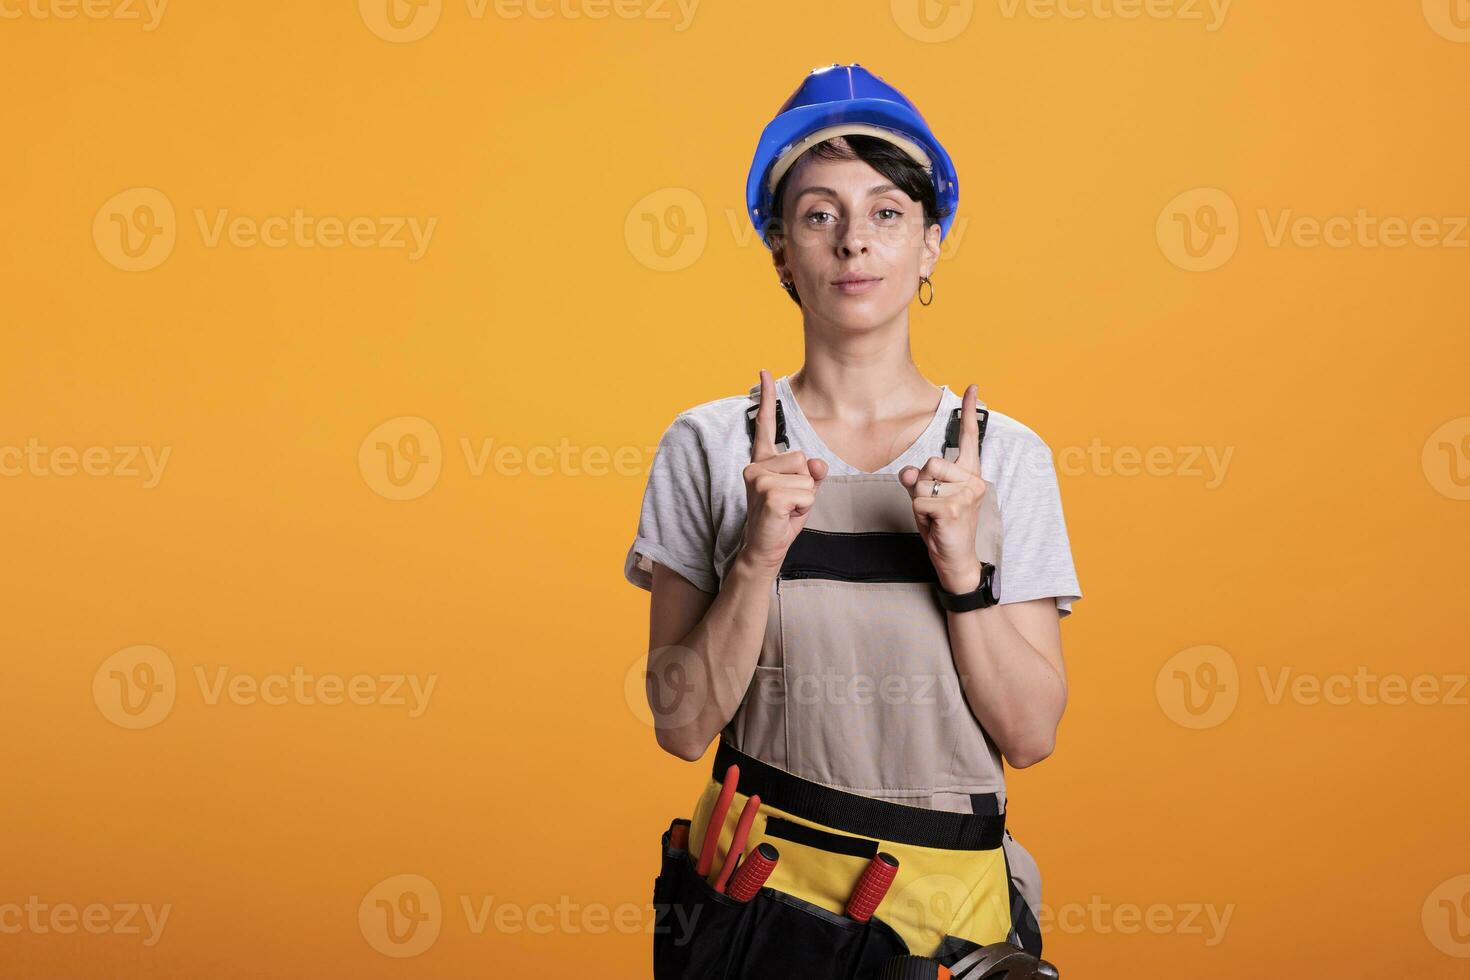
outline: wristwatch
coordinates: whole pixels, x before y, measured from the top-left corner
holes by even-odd
[[[995,585],[995,568],[993,564],[981,561],[981,579],[977,588],[971,592],[957,594],[946,591],[940,584],[935,584],[940,604],[947,610],[954,612],[964,612],[987,607],[998,604],[998,592]]]

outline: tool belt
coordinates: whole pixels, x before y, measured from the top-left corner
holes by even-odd
[[[780,980],[878,980],[885,977],[1051,978],[1056,968],[1005,939],[1015,933],[1015,915],[1031,916],[1011,881],[1004,849],[1005,817],[995,797],[990,812],[963,813],[914,807],[852,794],[809,781],[740,752],[723,739],[715,756],[712,778],[697,801],[694,817],[675,819],[661,836],[661,868],[654,884],[654,980]],[[915,960],[926,957],[935,972],[915,972]],[[707,849],[714,856],[704,874],[698,864]],[[874,886],[874,868],[889,875]],[[866,913],[853,911],[867,895]]]

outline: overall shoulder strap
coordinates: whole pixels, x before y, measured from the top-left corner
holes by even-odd
[[[962,406],[952,409],[946,428],[945,442],[942,452],[943,458],[952,462],[959,457],[959,441],[962,423],[961,418]],[[978,453],[983,457],[984,440],[988,422],[988,409],[977,403],[976,414],[978,420],[979,438]]]
[[[753,446],[755,436],[760,396],[760,385],[756,384],[750,391],[749,395],[750,403],[746,409],[746,428],[749,440]],[[775,442],[778,452],[787,452],[790,448],[786,431],[784,413],[781,400],[777,397],[775,410],[776,420],[776,429]]]

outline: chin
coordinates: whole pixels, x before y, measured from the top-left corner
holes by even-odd
[[[894,308],[890,303],[884,302],[882,297],[866,296],[864,297],[842,297],[827,305],[826,312],[829,320],[844,327],[857,331],[875,328],[891,322],[899,313],[902,308]]]
[[[858,333],[870,331],[877,329],[892,321],[893,315],[885,315],[872,311],[847,311],[838,313],[829,319],[839,327],[853,333]]]

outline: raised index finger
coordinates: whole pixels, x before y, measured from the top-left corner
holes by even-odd
[[[761,461],[777,455],[775,443],[776,428],[775,397],[774,383],[768,370],[760,369],[760,397],[756,420],[755,434],[752,443],[751,461]]]
[[[979,444],[979,427],[976,414],[977,386],[972,384],[966,388],[962,403],[961,426],[957,464],[975,474],[980,473]]]

